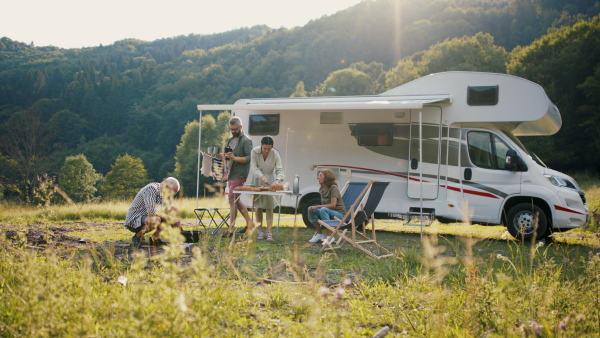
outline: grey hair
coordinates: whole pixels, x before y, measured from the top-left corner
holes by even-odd
[[[229,121],[229,124],[232,125],[237,125],[242,126],[242,122],[240,118],[236,116],[232,117]]]
[[[179,192],[180,188],[180,184],[178,180],[176,178],[172,177],[168,177],[164,179],[161,185],[166,188],[174,190],[177,192]]]

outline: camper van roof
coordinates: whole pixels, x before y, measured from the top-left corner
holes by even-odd
[[[318,110],[326,111],[363,110],[373,111],[421,109],[427,105],[443,105],[443,120],[449,125],[456,123],[493,123],[517,136],[534,135],[550,135],[556,133],[561,128],[562,121],[558,110],[547,96],[541,86],[525,79],[504,74],[463,71],[438,73],[422,77],[378,95],[365,96],[284,98],[262,99],[241,99],[230,105],[198,105],[198,110],[238,110],[261,111],[277,111],[281,113],[287,111]],[[490,89],[490,93],[495,95],[496,101],[473,104],[468,97],[479,88]]]

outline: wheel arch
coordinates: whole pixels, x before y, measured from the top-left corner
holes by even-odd
[[[547,202],[543,199],[538,197],[526,196],[517,196],[510,198],[506,201],[502,210],[501,221],[504,226],[508,225],[506,217],[511,208],[519,204],[524,203],[531,203],[537,206],[542,209],[545,214],[547,218],[548,229],[552,229],[552,210]]]
[[[315,199],[319,199],[320,202],[320,194],[317,192],[312,192],[302,196],[299,202],[298,206],[300,210],[300,214],[302,215],[303,223],[309,228],[314,228],[313,224],[309,222],[308,216],[307,205],[311,200]]]
[[[310,199],[315,198],[320,198],[320,194],[317,192],[310,192],[310,193],[303,195],[298,203],[298,207],[301,211],[303,208]]]

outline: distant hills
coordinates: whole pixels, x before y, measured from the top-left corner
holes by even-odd
[[[33,46],[4,37],[0,39],[0,131],[6,136],[27,115],[39,121],[39,130],[28,132],[44,136],[47,144],[26,155],[25,145],[10,145],[10,140],[0,139],[0,159],[9,162],[19,156],[37,158],[31,168],[0,172],[0,183],[33,180],[33,176],[45,172],[57,173],[66,156],[83,153],[100,173],[105,174],[118,156],[126,153],[141,158],[152,179],[158,180],[173,171],[175,149],[188,122],[198,118],[196,105],[200,103],[233,103],[236,99],[248,97],[283,97],[293,95],[301,82],[308,93],[319,94],[318,88],[334,72],[348,68],[367,73],[372,78],[371,91],[384,90],[392,83],[393,72],[401,73],[400,64],[423,62],[423,57],[434,45],[465,37],[490,36],[496,48],[502,48],[497,57],[504,58],[550,33],[572,26],[580,20],[589,20],[600,13],[600,2],[587,0],[368,0],[333,15],[312,21],[303,27],[291,29],[272,29],[266,26],[258,26],[209,35],[188,35],[148,42],[131,39],[120,41],[112,45],[78,49]]]

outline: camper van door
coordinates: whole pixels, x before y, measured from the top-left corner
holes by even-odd
[[[461,171],[462,177],[463,198],[469,209],[473,221],[499,223],[501,215],[501,208],[505,199],[511,195],[519,194],[521,190],[521,172],[508,170],[505,166],[505,159],[507,151],[512,149],[509,142],[503,138],[503,134],[494,130],[478,129],[463,129],[462,141],[466,142],[468,161],[461,161],[462,165]]]
[[[437,107],[424,107],[422,111],[416,110],[411,110],[410,141],[409,152],[408,175],[408,197],[416,199],[435,199],[438,197],[439,183],[441,124],[441,108]],[[422,152],[419,150],[422,146]]]

